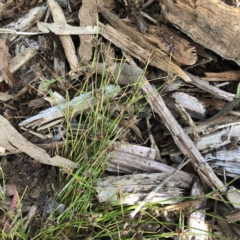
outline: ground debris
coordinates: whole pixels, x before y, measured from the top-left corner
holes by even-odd
[[[8,237],[14,239],[19,237],[19,233],[27,235],[26,239],[53,239],[120,239],[185,239],[236,239],[240,237],[239,228],[239,148],[240,131],[239,124],[239,67],[240,63],[238,33],[239,1],[197,0],[176,1],[172,0],[155,1],[113,0],[77,0],[20,1],[0,1],[0,137],[1,171],[0,201],[2,222],[0,226]]]

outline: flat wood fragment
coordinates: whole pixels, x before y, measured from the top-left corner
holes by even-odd
[[[138,174],[100,178],[97,187],[97,197],[100,202],[105,202],[109,201],[112,205],[118,205],[122,204],[133,205],[143,200],[147,194],[163,181],[169,174],[163,173],[154,173],[152,174]],[[163,204],[168,204],[175,203],[181,201],[183,194],[184,190],[178,187],[178,181],[171,180],[158,192],[154,196],[149,202],[157,202]]]
[[[208,49],[209,49],[215,52],[223,58],[235,61],[240,66],[240,44],[238,37],[240,34],[240,28],[239,24],[240,20],[240,9],[225,4],[224,1],[214,0],[186,0],[182,1],[168,0],[159,1],[165,19],[170,22],[176,27],[186,34],[196,42]]]
[[[78,167],[78,164],[75,163],[70,160],[63,157],[59,156],[50,157],[45,150],[41,149],[25,139],[8,121],[8,120],[1,116],[0,117],[0,145],[9,151],[13,154],[20,152],[24,152],[25,153],[37,161],[41,162],[39,163],[55,166],[61,167],[68,168]]]
[[[239,139],[240,141],[240,125],[230,125],[218,131],[216,130],[212,133],[202,137],[201,140],[196,143],[196,147],[200,150],[215,149],[230,143],[232,141],[230,141],[233,136],[237,136]],[[226,139],[224,141],[223,139],[226,135]]]
[[[15,73],[17,71],[23,66],[31,59],[37,54],[36,50],[31,48],[27,48],[22,52],[20,53],[10,60],[9,65],[9,69],[11,73]]]
[[[150,159],[151,160],[155,160],[156,153],[155,149],[147,147],[136,145],[130,144],[126,144],[118,142],[111,142],[111,148],[118,154],[125,153],[129,154],[133,154],[133,155],[141,157]]]
[[[59,36],[60,39],[67,59],[69,63],[71,69],[74,73],[76,71],[79,64],[75,49],[71,36]],[[54,21],[55,22],[66,23],[65,17],[61,7],[60,6],[55,0],[48,0],[47,2],[50,10],[52,14]]]
[[[204,75],[207,77],[201,77],[202,80],[207,81],[239,81],[240,79],[240,71],[238,70],[234,71],[234,70],[230,71],[226,71],[217,73],[213,72],[204,72]]]
[[[210,153],[206,154],[205,158],[206,160],[213,169],[214,171],[218,173],[218,175],[222,175],[234,178],[239,176],[240,174],[240,148],[238,145],[237,149],[231,150],[226,147],[222,149],[218,150],[216,150],[216,155],[212,153]],[[232,141],[228,140],[228,145],[230,145]]]
[[[229,101],[233,101],[235,96],[236,95],[222,90],[209,84],[208,82],[202,80],[198,77],[193,75],[194,74],[186,73],[191,79],[193,81],[190,83],[201,89],[209,93],[210,93],[216,97],[220,99],[223,99]]]
[[[228,223],[232,223],[240,221],[240,210],[236,210],[232,211],[230,213],[226,213],[225,216],[228,222]]]
[[[181,92],[176,92],[171,95],[175,100],[175,102],[179,104],[187,110],[191,116],[198,119],[202,119],[204,118],[206,113],[206,109],[204,105],[200,102],[199,103],[198,99],[185,93]]]
[[[176,169],[170,166],[153,160],[146,157],[143,157],[138,155],[116,151],[113,151],[109,153],[109,161],[107,170],[112,172],[121,173],[144,173],[148,172],[153,173],[159,172],[170,173],[172,172]],[[192,180],[193,182],[194,175],[180,170],[176,173],[175,174],[172,179],[173,179],[179,182],[179,186],[185,188],[189,188],[192,184]]]
[[[166,53],[155,47],[151,44],[147,42],[143,39],[142,34],[136,31],[132,28],[126,25],[123,21],[103,7],[99,6],[99,9],[104,16],[116,29],[116,30],[108,26],[105,26],[101,24],[102,28],[102,35],[114,44],[119,47],[124,51],[135,57],[140,53],[142,54],[136,58],[143,60],[144,62],[161,69],[166,72],[170,72],[177,75],[187,82],[191,82],[191,79],[186,74],[179,66],[172,62],[170,58]]]
[[[53,107],[46,109],[42,111],[36,115],[25,120],[19,123],[19,126],[23,126],[27,127],[34,126],[39,126],[59,118],[63,118],[65,109],[70,108],[74,109],[73,115],[77,114],[80,112],[90,108],[91,107],[97,102],[97,98],[92,96],[92,92],[88,92],[76,97],[73,99],[68,103],[63,103]],[[109,85],[102,89],[100,90],[103,91],[103,96],[101,96],[106,98],[111,96],[113,97],[119,94],[120,90],[120,86]]]
[[[39,30],[44,33],[49,33],[50,31],[48,30],[50,30],[57,35],[71,35],[90,34],[96,34],[100,33],[101,29],[97,26],[93,26],[89,25],[84,27],[80,27],[72,26],[66,23],[57,23],[59,22],[52,23],[38,22],[37,25]]]
[[[4,39],[0,39],[0,82],[4,82],[10,86],[14,86],[16,82],[11,72],[10,73],[9,65],[8,60],[9,62],[9,50],[7,44],[6,46],[6,42]]]
[[[196,125],[197,130],[200,134],[200,131],[203,135],[204,136],[209,134],[212,133],[216,132],[217,130],[233,126],[239,124],[239,116],[234,116],[229,114],[217,120],[216,121],[200,125]],[[185,127],[184,129],[186,133],[191,134],[191,128],[189,127]]]
[[[185,65],[191,65],[195,64],[197,60],[197,56],[196,52],[195,47],[190,45],[190,43],[186,40],[182,38],[168,28],[167,27],[150,25],[148,27],[148,32],[151,34],[147,34],[143,35],[143,37],[154,45],[159,47],[159,48],[165,52],[170,56],[171,55],[172,57],[180,66]]]
[[[96,22],[97,18],[97,12],[96,1],[94,0],[82,0],[82,4],[78,14],[79,22],[80,20],[80,27],[90,26],[94,26]],[[93,38],[93,35],[80,35],[80,45],[78,49],[78,55],[80,60],[83,61],[87,61],[87,62],[91,60],[93,51],[91,42]]]
[[[191,232],[192,233],[188,235],[188,239],[190,240],[194,239],[195,240],[205,240],[207,235],[209,235],[207,233],[208,231],[206,221],[205,223],[206,214],[204,210],[198,210],[199,208],[204,207],[205,203],[206,205],[206,200],[203,199],[204,194],[202,186],[199,180],[198,178],[194,183],[191,191],[191,195],[192,197],[201,198],[202,195],[201,203],[200,201],[199,205],[195,206],[194,209],[190,209],[191,213],[188,217],[188,222],[189,232]]]

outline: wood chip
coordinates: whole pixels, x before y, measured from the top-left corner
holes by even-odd
[[[61,167],[68,168],[78,167],[78,164],[75,163],[70,160],[63,157],[59,156],[50,157],[46,152],[46,151],[36,146],[30,142],[28,141],[19,133],[17,131],[8,121],[8,120],[1,116],[0,117],[0,146],[2,146],[14,154],[16,152],[20,151],[25,153],[37,161],[41,162],[39,163],[55,166]]]

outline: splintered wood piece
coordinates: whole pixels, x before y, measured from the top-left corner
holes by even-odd
[[[222,181],[218,178],[199,151],[193,142],[178,123],[172,114],[167,107],[157,89],[152,85],[149,82],[144,76],[141,82],[141,88],[146,95],[146,99],[154,111],[161,117],[172,136],[176,144],[185,156],[191,160],[193,166],[200,176],[211,188],[215,189],[219,189],[219,191],[224,192],[226,191],[226,188]]]
[[[79,11],[78,15],[80,23],[80,27],[90,26],[94,26],[96,22],[97,18],[96,5],[96,1],[94,0],[82,0],[82,5]],[[78,55],[80,60],[83,61],[90,61],[92,57],[92,46],[91,42],[93,38],[93,35],[80,35],[80,45],[78,51]]]
[[[71,70],[76,71],[79,64],[75,49],[71,36],[59,36],[60,39],[65,52],[66,57],[69,63]],[[50,10],[52,14],[54,21],[55,22],[66,23],[65,17],[61,7],[60,6],[55,0],[48,0],[47,2]]]
[[[231,71],[226,71],[217,73],[211,72],[204,72],[204,73],[206,77],[201,77],[202,80],[207,81],[239,81],[240,79],[240,72],[239,70],[235,71],[233,70]]]
[[[176,27],[186,34],[196,42],[205,47],[215,52],[225,59],[233,60],[240,66],[240,44],[238,36],[240,35],[240,28],[239,24],[240,20],[240,9],[225,4],[224,1],[214,0],[197,0],[199,1],[191,0],[178,1],[174,0],[164,0],[159,2],[165,19],[170,22]]]
[[[0,39],[0,82],[4,82],[12,87],[13,87],[16,82],[9,69],[8,58],[9,60],[9,50],[4,39]]]
[[[233,125],[229,124],[228,126],[222,127],[224,128],[218,131],[217,130],[217,129],[212,133],[202,137],[201,140],[196,143],[196,147],[200,150],[215,149],[230,143],[233,136],[236,136],[239,142],[240,138],[240,125]],[[220,151],[216,151],[220,153],[221,153],[220,156],[224,156],[222,152]],[[231,153],[228,154],[226,151],[226,159]],[[214,159],[214,155],[213,153],[213,157]],[[226,137],[226,139],[223,138]]]
[[[148,26],[148,32],[151,34],[146,34],[145,33],[144,38],[151,42],[152,44],[157,46],[162,50],[165,52],[175,60],[181,65],[191,65],[195,64],[197,60],[197,56],[196,52],[195,47],[190,45],[190,43],[186,40],[182,38],[177,35],[172,31],[165,27],[150,25],[152,26]]]
[[[22,52],[20,53],[10,60],[9,65],[9,69],[11,73],[15,73],[18,70],[23,66],[37,54],[37,52],[32,48],[27,48]]]
[[[75,163],[70,160],[63,157],[59,156],[50,157],[45,150],[41,149],[25,139],[9,122],[7,122],[9,121],[0,115],[0,146],[2,146],[13,154],[20,151],[25,153],[37,161],[41,162],[39,163],[55,166],[69,168],[78,167],[78,164]]]
[[[240,210],[235,210],[233,211],[229,212],[231,213],[227,213],[223,216],[225,216],[228,222],[228,223],[232,223],[240,221]]]
[[[6,26],[4,27],[7,29],[11,29],[17,31],[24,31],[28,29],[29,28],[41,18],[45,12],[47,8],[47,6],[46,4],[42,4],[44,5],[33,8],[28,12],[17,20],[16,22],[12,22]],[[13,40],[12,38],[11,40]],[[15,37],[14,38],[15,40]]]
[[[229,101],[233,101],[235,96],[236,95],[222,90],[209,84],[208,82],[202,80],[198,77],[186,72],[186,74],[190,77],[192,81],[191,84],[192,84],[201,89],[212,94],[216,97],[220,99],[223,99]]]
[[[73,109],[74,113],[73,112],[74,115],[91,107],[97,102],[97,97],[94,97],[92,91],[80,95],[76,97],[69,102],[67,103],[63,103],[53,107],[47,109],[34,116],[27,119],[19,123],[19,126],[24,126],[26,127],[43,125],[44,124],[59,118],[63,118],[65,109],[70,108],[68,109]],[[109,98],[110,96],[113,97],[118,95],[120,91],[120,86],[109,85],[104,88],[99,90],[99,91],[103,93],[103,98]]]
[[[132,56],[137,58],[144,62],[149,64],[162,70],[168,73],[170,72],[178,76],[187,82],[191,82],[191,80],[181,68],[176,64],[172,62],[170,57],[163,51],[144,40],[142,33],[141,33],[126,25],[123,21],[103,7],[99,6],[99,10],[103,15],[116,29],[109,26],[105,26],[102,24],[99,25],[102,27],[102,35],[111,42]]]
[[[118,7],[118,4],[116,0],[99,0],[98,3],[99,5],[104,7],[110,11]]]
[[[214,170],[214,171],[218,173],[218,175],[222,175],[234,178],[239,176],[240,174],[240,147],[239,148],[238,146],[236,150],[231,150],[225,149],[216,151],[216,156],[213,155],[215,154],[210,153],[205,156],[205,158],[209,163],[209,164]]]
[[[109,164],[107,170],[112,172],[121,173],[132,173],[136,172],[140,173],[145,172],[159,172],[170,173],[172,172],[176,169],[168,165],[154,161],[148,157],[144,157],[131,153],[127,153],[117,150],[119,151],[113,151],[109,153]],[[179,182],[179,186],[184,188],[188,188],[191,186],[194,175],[188,173],[180,170],[173,175],[172,179],[180,181]]]
[[[201,119],[205,117],[206,109],[204,105],[200,102],[199,102],[197,98],[194,97],[182,92],[176,92],[171,95],[175,100],[175,102],[179,104],[187,110],[192,117],[196,118]]]
[[[150,159],[151,160],[155,160],[155,157],[156,153],[155,149],[147,147],[130,144],[123,144],[119,142],[113,142],[111,143],[113,148],[116,152],[118,154],[124,153],[133,154],[133,155],[141,157]]]
[[[199,211],[198,208],[204,206],[205,202],[204,198],[202,198],[200,203],[196,206],[194,206],[195,210],[192,210],[191,208],[191,213],[188,218],[188,226],[191,233],[191,235],[188,235],[188,239],[191,240],[191,239],[200,240],[204,240],[206,236],[205,234],[206,234],[208,230],[206,226],[205,219],[206,215],[204,210]],[[198,178],[194,183],[191,192],[191,196],[194,197],[198,198],[202,196],[202,197],[205,195],[204,194],[202,186]]]
[[[82,27],[72,26],[66,23],[52,23],[38,22],[37,25],[38,29],[42,32],[45,33],[49,33],[50,31],[48,30],[50,30],[57,35],[76,35],[85,34],[83,35],[90,34],[96,34],[100,33],[100,28],[97,26],[90,26]]]
[[[217,130],[233,126],[238,125],[239,125],[239,116],[236,116],[228,114],[227,116],[221,118],[216,121],[213,122],[200,125],[196,125],[197,129],[198,132],[202,132],[203,135],[205,135],[216,132]],[[187,134],[191,134],[192,131],[190,127],[185,127],[184,130]]]
[[[97,186],[97,197],[100,202],[104,202],[108,201],[112,203],[110,204],[117,205],[123,204],[132,205],[138,203],[144,199],[146,195],[150,192],[164,180],[169,174],[163,173],[155,173],[149,174],[145,174],[137,174],[121,176],[108,177],[100,179]],[[157,202],[163,204],[169,204],[178,202],[182,200],[184,190],[179,187],[177,180],[171,180],[160,189],[149,202]]]

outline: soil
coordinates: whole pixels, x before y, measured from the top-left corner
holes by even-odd
[[[84,81],[91,73],[89,61],[93,59],[92,50],[95,46],[103,46],[108,42],[104,37],[100,37],[94,41],[85,40],[90,46],[91,50],[88,56],[77,56],[83,66],[81,70],[74,71],[62,43],[63,39],[50,30],[51,32],[34,36],[2,34],[0,37],[3,41],[0,50],[0,99],[0,114],[9,121],[20,134],[30,142],[38,146],[52,144],[61,132],[58,128],[51,127],[38,131],[28,128],[20,127],[19,123],[31,116],[37,115],[41,111],[50,108],[52,103],[46,100],[47,93],[44,85],[40,83],[43,78],[51,87],[51,92],[55,91],[64,96],[68,93],[71,100],[77,95]],[[7,151],[6,154],[2,152],[1,165],[4,184],[14,186],[26,206],[37,206],[36,218],[32,221],[31,237],[41,227],[47,215],[44,208],[58,192],[61,187],[58,180],[59,172],[59,167],[43,164],[24,153]],[[151,133],[161,151],[166,153],[162,157],[165,164],[172,165],[175,157],[171,156],[171,152],[175,153],[179,150],[160,117],[152,112],[150,120],[151,128],[149,129],[144,118],[148,111],[145,112],[136,125],[140,132],[139,136],[133,128],[124,141],[131,143],[150,147],[149,133]],[[136,6],[136,1],[105,1],[105,7],[115,15],[122,19],[136,31],[149,39],[141,37],[150,43],[155,47],[160,45],[153,43],[155,38],[148,37],[155,31],[148,32],[146,25],[151,23],[139,16],[142,5]],[[24,16],[35,7],[43,7],[43,4],[36,1],[0,1],[1,28],[10,28],[9,24]],[[234,61],[225,59],[213,51],[205,49],[209,56],[214,55],[214,61],[194,66],[195,62],[191,64],[192,68],[187,71],[199,77],[206,77],[205,72],[239,71],[239,65]],[[168,28],[184,41],[188,41],[190,46],[197,46],[189,37],[175,28],[173,24],[166,22],[161,14],[161,4],[155,1],[146,8],[142,10],[159,21],[160,25]],[[197,88],[189,87],[188,82],[177,90],[186,93],[190,93],[207,107],[205,116],[194,115],[196,122],[202,118],[208,118],[220,111],[210,107],[208,100],[215,97]],[[71,11],[69,11],[68,0],[64,1],[59,1],[66,20],[71,26],[79,26],[78,12],[84,1],[69,0]],[[162,79],[169,77],[171,82],[178,73],[168,73],[163,67],[149,66],[145,75],[156,87],[163,83]],[[10,61],[28,47],[35,48],[37,53],[14,72],[10,68]],[[174,116],[183,127],[187,126],[186,122],[176,109],[170,94],[163,91],[163,98]],[[57,149],[45,147],[47,154],[52,157],[57,153],[64,158],[68,157],[61,144]],[[239,81],[232,81],[227,85],[220,89],[235,95]],[[176,59],[172,54],[174,47],[172,46],[171,51],[163,54],[169,55],[178,66],[183,69],[188,66],[181,63],[181,58]],[[81,41],[77,35],[72,35],[73,49],[79,49]],[[113,56],[117,58],[124,57],[119,47],[112,46]],[[158,224],[152,224],[152,228],[146,225],[142,228],[148,231],[157,232],[159,228]],[[37,32],[36,21],[32,26],[17,31]],[[191,51],[188,56],[183,56],[184,60],[188,58],[193,62],[198,53]],[[99,20],[107,26],[108,20],[99,12]],[[216,102],[215,106],[224,106],[225,100],[215,98]],[[141,66],[145,65],[144,60],[136,55],[135,61]],[[183,169],[189,172],[195,172],[193,165],[189,164]],[[5,211],[1,211],[2,223],[0,227],[4,227]],[[235,1],[224,1],[235,8]],[[38,20],[44,21],[46,15],[45,11]],[[64,75],[58,83],[51,80]],[[238,148],[238,141],[235,137],[234,149]],[[51,13],[48,22],[54,23]],[[221,82],[215,81],[211,84],[215,85]],[[102,50],[100,60],[104,59]],[[199,54],[197,59],[204,59]],[[93,82],[92,76],[88,82]],[[92,25],[86,22],[86,26]],[[64,180],[66,175],[62,174]],[[63,140],[60,137],[57,141]],[[7,197],[12,198],[13,194]],[[148,1],[138,1],[143,3]],[[239,110],[238,106],[235,111]]]

